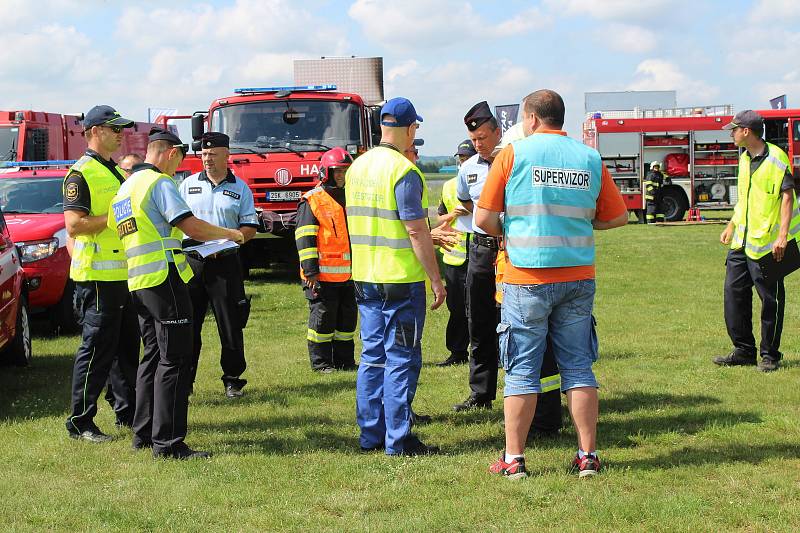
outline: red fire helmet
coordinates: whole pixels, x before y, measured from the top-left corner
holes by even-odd
[[[352,164],[353,160],[352,156],[344,149],[340,147],[335,147],[323,154],[320,160],[319,167],[319,175],[321,183],[326,183],[329,177],[328,169],[337,168],[347,168]]]

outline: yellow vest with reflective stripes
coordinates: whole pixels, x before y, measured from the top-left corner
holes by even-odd
[[[123,281],[127,279],[127,268],[122,246],[115,230],[106,228],[96,234],[77,236],[75,240],[70,267],[70,277],[76,281]],[[92,157],[84,155],[69,169],[82,173],[90,192],[91,203],[89,216],[102,216],[108,213],[111,200],[120,188],[120,181],[108,168]],[[119,175],[123,175],[122,169],[117,168]]]
[[[449,251],[443,249],[443,263],[453,266],[459,266],[465,264],[467,257],[467,234],[463,233],[457,245]],[[448,212],[451,213],[462,203],[458,200],[457,193],[457,179],[453,178],[445,183],[442,189],[442,200]],[[451,227],[456,225],[457,217],[450,222]]]
[[[346,172],[346,207],[352,258],[352,280],[375,283],[408,283],[426,280],[424,268],[414,253],[409,236],[404,224],[400,219],[395,194],[395,186],[404,175],[412,170],[418,173],[422,182],[422,206],[425,211],[428,207],[427,188],[422,172],[399,152],[390,148],[378,146],[357,158]]]
[[[738,249],[744,246],[746,255],[755,260],[770,253],[779,233],[782,195],[780,190],[786,171],[791,166],[788,157],[783,150],[772,144],[766,143],[769,152],[766,158],[751,176],[750,171],[751,157],[746,150],[740,155],[738,178],[738,199],[731,222],[735,225],[731,243],[731,249]],[[796,196],[793,201],[791,218],[787,240],[794,240],[800,231],[800,212]]]
[[[167,251],[171,251],[175,265],[183,281],[188,283],[193,273],[181,251],[183,234],[178,228],[172,227],[169,237],[161,237],[154,224],[148,217],[144,208],[151,199],[151,192],[155,184],[161,179],[173,180],[170,176],[146,168],[133,174],[112,201],[109,214],[108,225],[116,230],[122,242],[127,257],[128,285],[130,291],[153,287],[162,283],[167,279],[169,268]]]

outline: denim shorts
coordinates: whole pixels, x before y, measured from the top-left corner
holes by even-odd
[[[594,318],[592,314],[595,286],[593,278],[579,281],[531,285],[519,285],[505,284],[500,323],[498,327],[501,363],[506,373],[505,379],[504,396],[541,393],[540,372],[549,334],[561,378],[561,391],[582,387],[599,387],[591,367],[597,359],[598,347]]]

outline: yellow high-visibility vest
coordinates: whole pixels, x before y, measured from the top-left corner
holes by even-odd
[[[407,230],[399,215],[394,189],[399,180],[413,169],[418,173],[422,182],[422,208],[427,211],[428,204],[427,189],[422,172],[399,152],[390,148],[378,146],[357,158],[346,172],[346,207],[352,258],[352,280],[375,283],[408,283],[426,280],[424,268],[414,253]]]

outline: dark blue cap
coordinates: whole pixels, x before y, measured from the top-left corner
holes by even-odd
[[[483,101],[476,104],[468,111],[464,117],[464,121],[467,127],[470,132],[474,131],[486,122],[492,119],[493,115],[487,101]]]
[[[469,138],[459,143],[455,156],[466,156],[471,157],[477,153],[474,147],[473,143]]]
[[[381,119],[386,115],[390,115],[395,118],[395,122],[388,122],[381,120],[382,125],[390,127],[407,127],[416,122],[423,122],[423,118],[417,114],[413,105],[407,98],[397,97],[386,102],[381,110]]]
[[[122,117],[113,107],[106,105],[98,105],[89,110],[84,116],[83,125],[85,131],[94,126],[101,126],[106,125],[110,126],[133,127],[134,121]]]
[[[174,147],[176,147],[182,150],[185,156],[188,151],[188,145],[182,143],[181,139],[171,131],[160,128],[152,128],[149,133],[148,140],[149,144],[156,141],[165,141],[169,143]]]

